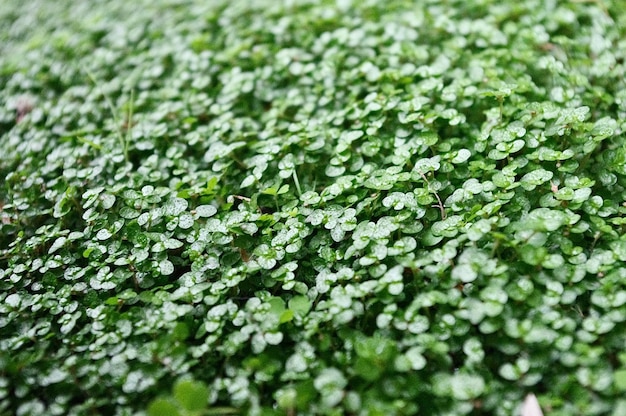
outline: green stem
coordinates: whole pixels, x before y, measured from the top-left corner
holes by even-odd
[[[93,74],[89,71],[87,69],[83,68],[84,71],[87,75],[96,88],[98,88],[111,112],[114,122],[116,126],[116,131],[118,140],[123,150],[124,157],[127,162],[129,161],[128,150],[128,129],[126,137],[122,134],[122,129],[120,121],[117,115],[117,110],[109,96],[103,90]],[[131,107],[130,114],[132,117],[132,100],[133,94],[131,90]]]
[[[295,169],[294,168],[292,175],[296,189],[298,193],[298,196],[302,196],[301,188],[300,185],[298,177]]]

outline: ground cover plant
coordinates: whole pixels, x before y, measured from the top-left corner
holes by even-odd
[[[515,415],[527,394],[533,392],[548,415],[626,415],[626,204],[626,87],[624,79],[626,3],[617,0],[525,1],[181,1],[4,1],[0,16],[0,415],[175,415],[230,414],[295,415]]]

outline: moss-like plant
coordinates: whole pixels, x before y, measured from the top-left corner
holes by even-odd
[[[626,6],[622,0],[582,1],[336,1],[314,0],[278,1],[4,1],[0,16],[0,414],[31,415],[135,414],[166,415],[240,414],[275,415],[510,415],[520,411],[524,398],[534,393],[545,415],[626,415],[626,355],[623,350],[626,330],[626,81]]]

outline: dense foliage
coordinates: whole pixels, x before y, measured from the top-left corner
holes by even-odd
[[[626,81],[626,3],[620,0],[280,1],[138,1],[3,0],[0,17],[0,414],[33,415],[225,414],[512,415],[528,392],[534,392],[548,415],[626,415],[626,204]]]

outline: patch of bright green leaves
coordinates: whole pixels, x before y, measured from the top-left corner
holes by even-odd
[[[514,414],[528,392],[533,392],[550,415],[620,415],[625,413],[626,357],[623,352],[626,327],[626,161],[625,6],[622,0],[541,2],[497,1],[194,1],[24,2],[6,0],[0,10],[0,360],[0,414],[82,415],[337,414],[373,415]]]

